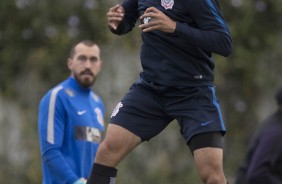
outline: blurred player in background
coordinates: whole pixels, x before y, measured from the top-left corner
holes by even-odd
[[[276,91],[275,97],[278,107],[276,111],[270,115],[265,119],[257,130],[252,139],[249,146],[244,160],[242,164],[239,168],[236,177],[235,184],[282,184],[282,146],[281,142],[282,138],[282,87]]]
[[[101,69],[102,62],[100,56],[100,49],[97,44],[89,40],[84,40],[74,45],[71,51],[68,61],[68,67],[71,72],[71,76],[67,79],[50,90],[41,100],[39,110],[38,128],[39,134],[42,160],[43,178],[43,184],[85,184],[90,173],[92,164],[94,160],[99,144],[102,138],[102,133],[104,130],[104,106],[100,98],[91,90]]]
[[[180,131],[194,157],[196,167],[203,182],[207,184],[227,184],[223,169],[223,136],[226,131],[218,102],[215,95],[214,78],[214,62],[212,58],[212,53],[227,56],[232,52],[232,41],[217,0],[128,0],[124,0],[122,5],[113,6],[107,13],[109,29],[115,34],[122,35],[131,31],[137,22],[141,21],[139,27],[142,31],[142,37],[143,43],[141,49],[140,57],[143,70],[140,75],[140,79],[133,84],[128,92],[115,108],[112,114],[110,123],[108,127],[105,139],[99,147],[91,175],[88,180],[87,184],[114,184],[117,172],[116,168],[121,160],[137,146],[144,141],[148,141],[159,133],[172,121],[176,119],[180,126]]]

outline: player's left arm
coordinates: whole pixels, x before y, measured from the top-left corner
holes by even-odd
[[[221,11],[218,2],[215,0],[194,0],[189,6],[189,14],[195,22],[197,26],[193,27],[188,25],[188,24],[177,22],[176,28],[175,32],[179,35],[183,37],[183,38],[204,50],[222,55],[222,56],[226,56],[230,55],[233,47],[232,40],[229,29]]]
[[[229,30],[220,10],[218,4],[211,3],[215,1],[198,0],[194,0],[189,7],[189,13],[192,17],[198,27],[195,26],[193,27],[185,23],[178,22],[173,20],[159,10],[153,7],[148,8],[145,12],[139,19],[150,18],[150,21],[146,24],[142,24],[138,27],[144,31],[142,32],[148,32],[154,30],[158,30],[169,33],[174,33],[181,37],[191,44],[202,49],[207,51],[216,53],[224,56],[228,56],[232,50],[232,40],[230,35]]]

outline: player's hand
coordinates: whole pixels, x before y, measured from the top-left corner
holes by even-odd
[[[111,7],[107,13],[108,26],[112,29],[115,30],[117,29],[120,23],[120,21],[121,23],[124,17],[124,12],[125,12],[124,8],[120,5],[118,4],[113,7]]]
[[[81,178],[79,179],[72,184],[86,184],[87,180],[85,178]]]
[[[153,7],[148,7],[150,8],[147,8],[143,15],[139,18],[142,20],[151,20],[140,25],[139,24],[139,28],[143,30],[143,32],[148,32],[154,30],[158,30],[169,33],[173,33],[175,30],[176,26],[176,22],[172,20],[162,12],[157,9]]]

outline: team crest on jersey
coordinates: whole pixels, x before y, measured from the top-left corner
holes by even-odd
[[[161,5],[166,9],[172,9],[172,8],[174,4],[174,0],[161,0]]]
[[[112,117],[116,116],[119,111],[120,108],[124,106],[123,105],[120,101],[116,106],[113,112],[112,113],[111,117]]]
[[[66,89],[65,92],[71,97],[72,97],[76,94],[73,93],[75,92],[70,89]]]

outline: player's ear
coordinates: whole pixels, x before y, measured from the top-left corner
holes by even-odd
[[[73,61],[72,58],[68,58],[67,63],[69,69],[71,70],[72,69],[72,65]]]
[[[102,60],[100,60],[100,70],[103,66],[104,65]]]

